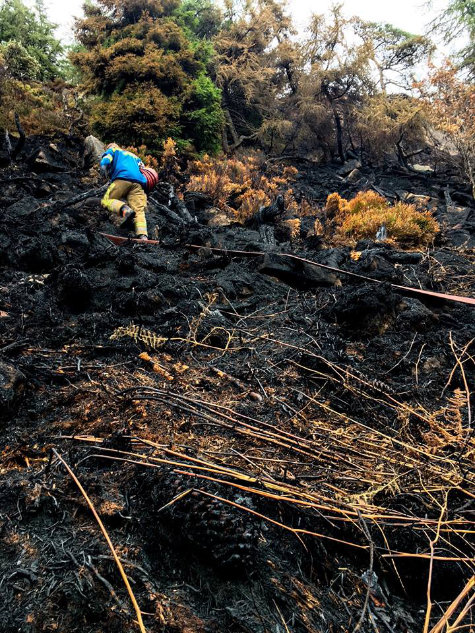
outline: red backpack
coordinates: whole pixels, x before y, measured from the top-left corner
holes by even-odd
[[[141,173],[146,177],[146,183],[142,186],[147,194],[151,192],[158,183],[159,182],[159,178],[157,173],[154,169],[141,165],[140,168]]]

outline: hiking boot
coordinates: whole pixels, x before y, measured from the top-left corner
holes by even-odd
[[[124,204],[121,208],[119,214],[122,219],[123,217],[123,222],[120,224],[121,228],[126,228],[131,226],[136,214],[128,205]]]
[[[139,234],[141,235],[137,235],[136,239],[146,241],[148,241],[148,236],[144,234]]]

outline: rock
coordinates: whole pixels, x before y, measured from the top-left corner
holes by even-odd
[[[420,332],[425,332],[428,327],[436,322],[437,318],[435,314],[418,299],[405,296],[399,306],[400,313],[398,316],[397,323],[405,329],[413,329]]]
[[[379,285],[368,284],[353,286],[346,286],[342,292],[338,293],[336,303],[328,308],[328,314],[334,318],[337,322],[345,327],[355,330],[382,333],[394,319],[399,298],[392,290],[389,284],[384,283]]]
[[[349,183],[355,183],[360,181],[363,177],[363,175],[359,169],[353,169],[346,178],[345,181]]]
[[[89,241],[85,233],[83,233],[76,231],[64,231],[61,236],[61,241],[63,244],[75,247],[89,248]]]
[[[0,361],[0,415],[13,408],[24,389],[25,377],[22,373],[12,366],[4,362]]]
[[[379,249],[369,249],[362,252],[361,256],[357,262],[356,271],[359,274],[368,275],[369,272],[372,278],[384,281],[390,281],[393,283],[402,283],[403,279],[403,274],[401,269],[396,267],[385,258],[384,251],[379,251]]]
[[[105,146],[99,139],[92,135],[90,135],[85,139],[84,143],[83,166],[85,169],[89,169],[94,166],[99,164],[100,160],[105,149]]]
[[[312,259],[321,264],[337,268],[341,268],[350,258],[350,248],[329,248],[321,251],[315,256],[312,257]]]
[[[354,159],[347,161],[338,169],[336,173],[341,176],[346,176],[355,170],[359,170],[362,166],[360,161],[355,159]]]
[[[402,251],[394,251],[388,250],[384,252],[384,257],[391,262],[397,264],[407,264],[412,265],[420,263],[424,255],[420,252]]]
[[[422,207],[429,208],[433,199],[429,196],[415,194],[410,192],[407,192],[402,201],[410,204],[414,204],[418,207]]]
[[[26,217],[33,212],[38,208],[38,202],[34,197],[30,196],[24,196],[24,197],[8,207],[8,217],[13,220]]]
[[[207,225],[211,227],[226,226],[230,225],[232,222],[226,213],[216,207],[212,207],[206,211],[207,218]]]
[[[455,206],[451,206],[444,215],[444,219],[447,223],[450,228],[456,229],[463,228],[464,224],[470,215],[473,210],[467,207]]]
[[[427,165],[415,164],[412,166],[412,170],[416,172],[417,173],[430,175],[428,174],[434,174],[435,170],[431,167]]]
[[[28,158],[28,162],[32,170],[38,173],[55,172],[61,172],[65,171],[65,167],[56,162],[53,158],[51,158],[45,150],[39,148],[33,155]]]
[[[92,294],[92,290],[91,283],[84,271],[73,266],[68,266],[59,272],[57,280],[57,285],[59,297],[61,303],[74,310],[80,311],[85,309],[89,305]]]
[[[276,277],[289,284],[298,288],[306,288],[323,285],[326,286],[340,286],[341,282],[335,273],[319,267],[273,253],[270,253],[265,256],[264,261],[259,270],[262,273]]]
[[[460,229],[456,229],[452,230],[448,230],[446,235],[449,241],[457,248],[466,249],[470,249],[475,247],[475,240],[473,236],[469,231]]]

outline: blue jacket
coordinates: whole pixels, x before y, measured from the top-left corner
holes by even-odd
[[[100,164],[101,168],[105,171],[112,182],[118,179],[131,181],[143,185],[147,182],[145,177],[141,172],[139,167],[144,164],[135,154],[115,147],[111,147],[103,155]]]

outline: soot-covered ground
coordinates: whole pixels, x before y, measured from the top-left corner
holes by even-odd
[[[206,226],[206,212],[187,210],[161,192],[149,206],[150,233],[162,244],[114,246],[97,232],[120,233],[95,196],[70,205],[70,198],[100,186],[94,171],[83,170],[81,140],[29,138],[22,160],[0,171],[0,448],[0,630],[6,632],[119,633],[140,630],[135,611],[111,552],[84,498],[61,459],[80,480],[102,520],[130,582],[147,631],[260,633],[369,631],[422,632],[426,616],[434,627],[473,574],[474,439],[469,386],[473,375],[474,308],[463,304],[402,296],[390,283],[469,296],[473,293],[473,206],[458,184],[451,186],[452,207],[447,206],[446,177],[361,171],[366,183],[393,195],[426,195],[436,204],[443,229],[433,249],[404,252],[386,244],[367,241],[354,248],[334,248],[316,235],[290,241],[283,227]],[[349,196],[363,186],[338,175],[336,168],[303,165],[296,186],[321,205],[333,190]],[[283,258],[277,252],[292,252],[311,260],[378,279],[380,286]],[[238,256],[212,248],[267,252],[266,256]],[[462,600],[454,611],[453,622],[465,604]],[[460,623],[470,627],[470,611]]]

